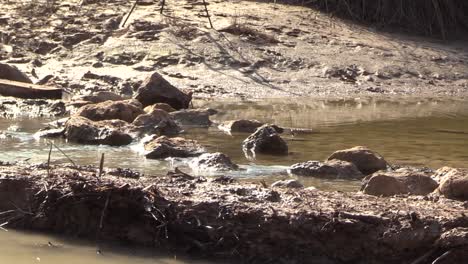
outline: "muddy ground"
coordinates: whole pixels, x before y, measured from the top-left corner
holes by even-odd
[[[339,20],[306,7],[269,2],[241,1],[209,1],[209,10],[215,29],[210,29],[201,1],[168,1],[163,15],[159,14],[159,2],[150,0],[141,1],[124,27],[119,26],[133,2],[116,0],[102,1],[84,0],[80,8],[79,1],[51,1],[10,0],[0,2],[0,29],[1,33],[0,60],[17,65],[36,82],[48,76],[45,83],[66,88],[73,94],[87,93],[103,90],[111,90],[131,96],[141,80],[156,70],[179,88],[193,90],[195,97],[213,97],[256,98],[293,96],[346,97],[369,95],[415,95],[419,96],[468,95],[468,42],[462,40],[445,42],[402,34],[382,32],[371,26],[362,26]]]
[[[436,196],[398,196],[390,198],[381,198],[357,193],[323,192],[313,189],[292,189],[270,188],[258,183],[240,183],[225,177],[214,178],[194,177],[182,172],[170,172],[167,176],[135,178],[138,174],[128,170],[103,170],[102,174],[94,167],[53,166],[49,168],[47,164],[27,165],[2,163],[0,167],[0,204],[2,228],[10,227],[52,231],[59,233],[96,239],[97,244],[105,240],[149,246],[206,258],[228,260],[237,263],[461,263],[466,259],[468,230],[467,203],[451,200]],[[443,256],[442,260],[433,261]]]

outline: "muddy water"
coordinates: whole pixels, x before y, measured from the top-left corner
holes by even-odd
[[[250,180],[264,179],[268,182],[288,177],[285,171],[288,165],[305,160],[323,160],[333,151],[357,145],[366,145],[384,155],[386,159],[393,163],[422,166],[437,168],[444,165],[468,167],[468,100],[430,99],[423,100],[407,98],[393,100],[369,99],[331,100],[292,100],[288,102],[276,100],[260,101],[196,101],[196,107],[211,107],[219,110],[219,114],[212,118],[217,121],[241,118],[254,118],[286,127],[313,128],[315,133],[308,135],[284,135],[289,144],[292,154],[287,157],[277,157],[261,156],[255,161],[249,161],[243,156],[240,146],[247,134],[227,135],[214,128],[208,129],[189,129],[186,137],[197,139],[211,151],[222,151],[230,156],[247,170],[230,174],[233,176]],[[81,263],[112,264],[128,263],[143,264],[167,264],[198,263],[191,260],[174,259],[174,256],[163,256],[143,251],[113,246],[101,246],[103,254],[96,254],[96,245],[70,239],[0,230],[0,263],[15,263],[19,264],[40,263],[58,264],[63,263],[77,264]],[[55,140],[56,144],[76,162],[83,164],[97,164],[101,153],[106,153],[106,166],[135,168],[150,176],[164,173],[173,166],[184,166],[186,160],[155,161],[145,159],[138,154],[138,146],[114,148],[102,146],[83,146]],[[0,160],[36,162],[43,162],[47,160],[48,146],[46,140],[33,138],[33,133],[43,126],[49,120],[39,119],[18,119],[14,120],[0,119],[0,130],[4,132],[0,139]],[[321,189],[349,191],[358,189],[359,181],[336,181],[300,178],[305,184],[315,186]],[[52,157],[54,163],[64,163],[69,162],[59,152],[54,151]]]
[[[204,100],[195,102],[195,107],[212,107],[220,112],[211,119],[218,121],[242,118],[254,118],[262,121],[274,123],[284,127],[309,128],[313,129],[315,133],[302,135],[283,135],[290,147],[291,155],[284,157],[260,156],[254,161],[246,159],[241,150],[241,143],[247,135],[243,134],[228,135],[215,128],[205,129],[188,129],[186,137],[199,140],[210,151],[220,151],[226,153],[246,170],[227,174],[236,177],[249,180],[263,179],[268,182],[289,177],[286,172],[287,166],[299,162],[310,160],[323,160],[335,150],[351,147],[357,145],[365,145],[379,152],[390,162],[395,164],[425,166],[433,168],[444,166],[468,167],[468,100],[444,98],[432,99],[400,98],[389,100],[383,98],[365,99],[356,98],[343,100],[337,99],[329,100],[307,99],[255,101]],[[159,175],[176,166],[190,172],[186,159],[160,160],[147,160],[138,153],[140,147],[136,144],[125,147],[87,146],[66,143],[60,139],[54,142],[78,164],[97,164],[102,153],[106,154],[105,165],[111,167],[127,167],[139,170],[146,175]],[[31,163],[47,161],[48,143],[42,139],[34,139],[33,134],[49,120],[36,119],[10,120],[0,119],[0,128],[6,135],[1,141],[0,160],[7,160],[11,161],[24,160]],[[326,190],[352,191],[359,188],[359,181],[325,180],[301,177],[301,182]],[[52,157],[54,163],[69,162],[59,151],[54,151]],[[204,175],[208,173],[191,171]]]
[[[100,264],[126,264],[130,263],[135,264],[183,264],[187,263],[206,264],[210,262],[205,262],[189,260],[175,256],[171,256],[159,255],[144,249],[139,249],[110,245],[100,246],[100,254],[97,254],[97,249],[96,245],[91,243],[72,239],[47,235],[35,234],[12,231],[0,231],[0,263],[11,264],[31,264],[35,263],[60,264],[66,263],[71,264],[81,264],[85,263]]]

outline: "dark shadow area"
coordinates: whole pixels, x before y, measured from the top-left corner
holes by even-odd
[[[367,0],[282,0],[274,3],[297,5],[310,7],[327,13],[332,17],[336,17],[352,21],[356,23],[371,25],[383,31],[392,32],[396,31],[433,37],[443,39],[465,39],[468,35],[468,1],[450,0],[414,0],[410,1],[392,0],[375,0],[371,1]],[[272,2],[270,1],[260,1],[261,2]]]

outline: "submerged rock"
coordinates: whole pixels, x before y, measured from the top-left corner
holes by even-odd
[[[141,84],[140,88],[138,89],[134,98],[141,102],[144,107],[158,103],[164,103],[168,104],[172,107],[177,110],[184,109],[188,108],[192,98],[191,94],[187,94],[178,89],[172,85],[159,74],[155,72]]]
[[[143,110],[130,102],[122,101],[108,101],[100,103],[85,105],[78,109],[76,115],[85,117],[91,120],[96,121],[116,119],[122,120],[130,123],[134,121],[137,116],[144,114]]]
[[[201,109],[190,109],[186,110],[181,110],[173,112],[170,113],[170,115],[175,121],[177,123],[182,126],[210,127],[212,123],[209,117],[211,112],[209,110]]]
[[[176,111],[173,107],[165,103],[155,103],[157,104],[150,105],[145,107],[144,110],[146,113],[150,113],[154,110],[159,109],[164,111],[168,113]]]
[[[278,155],[288,155],[288,146],[286,142],[281,138],[274,127],[270,125],[264,125],[256,130],[255,132],[243,141],[243,150],[247,157],[251,157],[251,156],[255,157],[255,155],[259,153],[263,154]]]
[[[346,161],[353,163],[362,173],[366,175],[371,174],[377,171],[386,169],[388,164],[384,159],[384,158],[375,152],[365,147],[357,146],[349,149],[340,150],[333,153],[327,160],[331,160],[334,159]]]
[[[386,171],[377,172],[365,178],[363,181],[362,191],[367,194],[379,196],[389,196],[401,194],[420,195],[426,195],[432,192],[437,188],[438,184],[429,174],[415,170],[409,169],[399,169],[393,172],[384,172]]]
[[[290,167],[289,172],[296,175],[305,176],[309,176],[323,178],[360,178],[365,177],[357,168],[354,164],[346,161],[336,160],[329,160],[324,162],[316,161],[309,161],[295,164]]]
[[[437,190],[438,192],[448,198],[453,199],[468,200],[468,169],[454,168],[446,167],[437,170],[434,177],[440,184]]]
[[[143,140],[143,142],[145,153],[145,157],[151,159],[162,159],[170,157],[195,157],[203,154],[205,150],[197,141],[193,140],[188,140],[181,137],[169,138],[165,136],[153,136]]]
[[[0,79],[4,79],[13,81],[29,83],[33,83],[32,82],[28,76],[22,72],[15,66],[7,64],[1,63],[0,64]]]
[[[175,135],[181,132],[182,130],[174,121],[170,115],[166,112],[162,110],[156,109],[151,112],[151,113],[139,115],[132,123],[140,133],[149,133],[161,135]]]
[[[239,166],[233,163],[229,157],[223,153],[218,152],[216,153],[206,153],[201,155],[192,161],[190,164],[191,167],[196,170],[209,171],[223,171],[238,170]]]
[[[271,186],[271,187],[288,188],[304,188],[304,185],[300,182],[297,180],[293,179],[289,179],[287,180],[281,180],[274,182]]]
[[[219,129],[229,133],[237,133],[235,132],[244,133],[254,133],[257,129],[258,128],[265,124],[261,122],[256,120],[252,120],[240,119],[241,120],[236,120],[226,121],[219,125]]]
[[[118,146],[130,144],[132,140],[132,138],[125,130],[128,123],[121,120],[115,120],[93,121],[84,117],[78,116],[73,116],[66,122],[65,127],[64,135],[67,140],[83,144],[101,144],[105,145]]]

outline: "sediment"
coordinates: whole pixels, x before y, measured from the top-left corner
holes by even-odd
[[[87,166],[74,167],[62,165],[25,165],[1,163],[0,170],[0,215],[4,228],[30,229],[72,235],[100,241],[119,241],[194,255],[209,259],[222,259],[240,263],[430,263],[442,255],[447,262],[436,263],[463,263],[468,248],[468,203],[435,196],[396,196],[388,198],[370,196],[359,193],[325,192],[309,189],[292,189],[270,188],[263,185],[236,181],[225,177],[216,178],[194,177],[177,170],[164,176],[134,178],[139,174],[123,169],[104,170],[100,174],[98,168]]]

